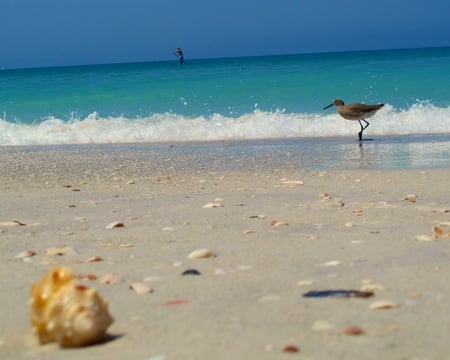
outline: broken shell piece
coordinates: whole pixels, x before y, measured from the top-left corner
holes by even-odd
[[[321,193],[320,196],[323,200],[328,200],[332,198],[332,197],[329,193],[325,192],[326,193]]]
[[[323,332],[333,330],[336,326],[335,324],[327,322],[327,321],[318,320],[313,324],[312,329],[313,331],[318,332]]]
[[[363,329],[357,326],[349,326],[343,329],[343,333],[346,335],[350,335],[355,336],[362,335],[366,332]]]
[[[132,243],[126,243],[122,244],[119,244],[119,248],[130,248],[136,246]]]
[[[329,297],[344,298],[366,298],[371,297],[375,294],[369,291],[349,290],[344,290],[338,289],[336,290],[311,291],[304,294],[303,293],[303,297],[312,298],[325,298]]]
[[[130,289],[134,292],[139,295],[151,293],[153,292],[153,289],[147,285],[142,283],[132,283],[134,284],[130,285]]]
[[[202,259],[216,256],[213,252],[207,249],[199,249],[192,251],[188,256],[189,259]]]
[[[352,210],[352,214],[356,216],[362,216],[363,214],[363,210],[359,209],[355,210]]]
[[[288,226],[289,224],[287,221],[283,221],[273,220],[270,222],[270,226],[277,227]]]
[[[113,285],[121,282],[121,281],[120,277],[116,274],[112,273],[104,275],[99,279],[100,283],[109,285]]]
[[[215,202],[217,203],[210,202],[208,203],[204,205],[203,204],[203,208],[216,208],[223,207],[223,205],[219,203]]]
[[[109,229],[118,228],[124,227],[124,226],[123,222],[115,221],[117,222],[113,222],[109,224],[105,227],[105,229]]]
[[[0,226],[4,227],[11,226],[26,226],[26,224],[21,222],[17,220],[11,220],[13,221],[8,221],[0,222]]]
[[[314,282],[311,280],[302,280],[297,282],[297,286],[302,287],[304,287],[312,285]]]
[[[331,267],[338,266],[340,265],[340,261],[336,260],[333,260],[326,262],[322,265],[326,267]]]
[[[100,262],[104,260],[102,257],[98,256],[94,256],[90,257],[90,258],[85,261],[87,262]]]
[[[71,247],[65,246],[61,247],[46,248],[46,255],[53,256],[73,255],[75,255],[77,254],[75,250]]]
[[[450,222],[442,222],[444,223],[439,223],[435,225],[432,228],[433,235],[439,238],[450,238]]]
[[[363,291],[370,292],[381,291],[385,290],[385,287],[382,285],[377,283],[373,283],[369,282],[371,283],[366,283],[361,286],[360,290]]]
[[[415,241],[422,242],[427,242],[434,241],[436,240],[436,236],[431,235],[419,234],[421,235],[417,235],[413,238]]]
[[[304,185],[303,181],[297,180],[285,180],[287,181],[283,181],[282,184],[287,185],[289,187],[295,187]]]
[[[409,201],[411,203],[416,203],[416,195],[412,194],[408,195],[403,199]]]
[[[370,304],[369,309],[374,310],[381,310],[390,309],[398,307],[398,306],[399,305],[394,302],[385,300],[381,300]]]
[[[37,253],[35,251],[29,250],[25,250],[27,251],[20,252],[17,256],[16,254],[15,258],[20,259],[22,259],[32,257],[36,255]]]
[[[67,267],[57,267],[50,271],[38,282],[31,287],[31,298],[29,302],[31,322],[34,330],[42,344],[56,342],[63,347],[78,347],[98,343],[104,340],[107,328],[112,324],[113,320],[108,310],[108,303],[100,297],[95,289],[82,285],[76,284],[76,278],[73,272]]]
[[[189,269],[184,271],[183,271],[181,275],[185,276],[186,275],[196,275],[198,276],[202,274],[197,270],[195,269]]]
[[[283,348],[283,352],[286,353],[298,353],[300,351],[298,347],[294,345],[287,345]]]

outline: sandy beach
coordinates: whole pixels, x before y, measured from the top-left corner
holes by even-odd
[[[433,224],[450,221],[449,169],[367,170],[303,170],[286,161],[269,161],[271,156],[230,160],[204,156],[200,162],[194,155],[169,150],[163,153],[127,151],[107,152],[98,150],[54,150],[5,152],[0,155],[1,204],[0,213],[0,359],[122,359],[163,360],[186,359],[377,359],[420,360],[443,359],[450,357],[448,337],[450,323],[448,274],[450,270],[449,239],[431,237]],[[108,302],[114,322],[108,330],[107,341],[98,345],[73,349],[60,349],[57,344],[40,345],[31,328],[28,306],[30,287],[48,271],[59,265],[69,266],[80,278],[80,283],[96,288]],[[372,298],[304,297],[311,290],[371,290]],[[209,249],[215,256],[189,260],[188,255],[196,249]],[[152,291],[137,295],[129,287],[136,282],[145,285]],[[181,275],[188,269],[196,269],[201,275]],[[373,310],[372,305],[383,301],[387,308]],[[62,255],[52,255],[51,248],[63,248]],[[124,227],[106,228],[113,222],[121,223]],[[104,283],[105,275],[116,279],[110,284]]]

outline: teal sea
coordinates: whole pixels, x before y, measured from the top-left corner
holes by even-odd
[[[330,143],[330,138],[337,143],[356,141],[359,124],[341,119],[335,109],[321,110],[338,97],[347,102],[384,103],[385,107],[370,119],[370,125],[363,135],[374,140],[363,144],[367,147],[390,143],[439,143],[439,153],[445,166],[449,165],[450,147],[441,145],[450,142],[450,47],[369,51],[193,60],[186,54],[184,66],[180,66],[176,59],[172,61],[27,69],[4,69],[0,71],[0,146],[10,146],[88,144],[167,143],[209,141],[249,141],[297,139],[297,143]]]

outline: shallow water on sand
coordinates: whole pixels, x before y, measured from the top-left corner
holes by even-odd
[[[352,138],[345,137],[323,138],[233,141],[215,142],[192,142],[168,144],[129,144],[26,146],[0,148],[0,157],[4,160],[36,157],[42,159],[57,153],[59,157],[77,157],[82,167],[84,158],[90,167],[101,166],[102,159],[115,161],[115,159],[135,162],[137,167],[145,167],[146,171],[170,169],[174,171],[219,171],[236,170],[287,169],[303,171],[320,170],[351,170],[360,169],[367,170],[390,169],[441,168],[450,167],[450,135],[440,135],[400,136],[388,136],[359,142]]]

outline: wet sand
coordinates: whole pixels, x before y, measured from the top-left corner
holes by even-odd
[[[450,255],[447,238],[423,242],[413,239],[420,234],[430,236],[433,223],[450,221],[449,169],[369,170],[303,170],[288,160],[273,160],[270,153],[263,156],[220,159],[219,155],[204,155],[200,163],[194,154],[185,154],[169,149],[165,152],[108,151],[76,148],[64,151],[7,152],[1,155],[0,268],[2,274],[0,290],[0,358],[93,359],[280,359],[293,357],[304,359],[444,359],[450,354],[447,336],[450,320],[448,311]],[[108,340],[103,344],[77,349],[61,349],[55,344],[41,346],[31,331],[28,306],[30,286],[57,265],[66,265],[79,275],[95,275],[96,280],[79,280],[84,284],[95,287],[108,302],[115,321],[108,331]],[[301,296],[310,290],[372,290],[375,296],[368,298],[308,298]],[[202,248],[210,249],[217,256],[204,259],[187,259],[189,252]],[[129,289],[130,285],[138,282],[150,286],[154,291],[140,296]],[[47,255],[47,248],[70,246],[74,252],[58,256]],[[371,310],[369,305],[382,300],[390,301],[394,308]],[[102,284],[101,277],[113,273],[121,280],[115,284]],[[180,275],[187,269],[197,269],[202,275]],[[36,252],[32,257],[16,257],[27,249]],[[125,227],[106,229],[114,221],[122,222]],[[359,335],[348,334],[348,327],[357,327]],[[88,262],[94,256],[102,257],[103,261]],[[287,345],[298,352],[285,352]],[[15,220],[25,225],[10,223]]]

